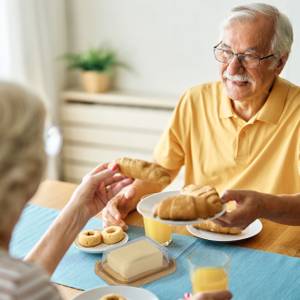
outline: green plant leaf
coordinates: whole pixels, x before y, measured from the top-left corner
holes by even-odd
[[[68,68],[73,69],[78,69],[87,71],[111,72],[114,67],[120,67],[129,68],[125,63],[118,61],[116,55],[114,51],[108,48],[93,48],[81,53],[67,53],[61,57],[67,62]]]

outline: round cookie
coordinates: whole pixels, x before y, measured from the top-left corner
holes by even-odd
[[[125,300],[127,299],[122,296],[118,294],[108,294],[106,295],[105,295],[98,300]]]
[[[100,244],[102,241],[101,232],[97,230],[85,230],[81,232],[78,237],[78,242],[81,246],[86,247],[93,247]]]
[[[103,241],[105,244],[114,244],[122,240],[123,239],[125,234],[120,226],[109,226],[102,231],[102,235]]]

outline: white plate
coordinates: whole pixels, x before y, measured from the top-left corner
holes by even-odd
[[[103,296],[107,294],[114,293],[115,293],[119,294],[123,296],[128,300],[160,300],[154,294],[147,290],[146,289],[128,286],[106,286],[87,291],[75,297],[73,300],[98,300]]]
[[[129,238],[128,237],[127,233],[124,233],[125,235],[123,239],[120,242],[113,244],[110,245],[102,243],[96,246],[92,247],[85,247],[81,246],[78,242],[78,237],[74,242],[74,246],[78,249],[84,252],[91,253],[100,253],[104,252],[108,250],[112,250],[114,248],[118,247],[127,243]]]
[[[252,237],[256,235],[262,230],[263,226],[260,220],[259,221],[258,219],[253,222],[240,233],[240,234],[236,235],[224,234],[211,232],[195,228],[194,227],[190,225],[186,226],[187,230],[193,235],[200,238],[212,241],[227,242],[242,240]]]
[[[200,223],[204,220],[203,219],[191,220],[180,221],[166,220],[161,219],[158,217],[154,217],[154,213],[153,215],[155,205],[167,197],[180,194],[180,191],[168,191],[164,192],[156,193],[147,196],[140,201],[137,206],[137,211],[142,215],[148,218],[150,218],[159,221],[159,222],[168,224],[173,225],[181,225],[196,224]],[[212,218],[206,219],[208,220],[212,220],[216,218],[221,216],[225,211],[225,205],[223,209],[223,210]]]

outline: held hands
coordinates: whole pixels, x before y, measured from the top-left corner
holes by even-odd
[[[229,227],[236,227],[245,228],[256,219],[262,216],[263,204],[263,198],[265,194],[253,191],[247,190],[228,190],[222,195],[221,199],[223,203],[230,202],[228,201],[234,200],[238,203],[236,209],[229,213],[226,213],[213,222],[217,223],[222,226]]]
[[[89,219],[101,211],[108,201],[113,197],[124,187],[131,183],[132,180],[121,175],[117,174],[119,168],[114,164],[110,168],[108,164],[101,164],[85,176],[80,184],[73,193],[70,200],[55,220],[41,239],[26,257],[26,260],[39,264],[45,268],[49,274],[52,274],[60,261],[80,231]]]
[[[104,226],[116,225],[120,226],[125,230],[127,230],[127,226],[124,220],[129,213],[133,208],[131,206],[132,199],[135,195],[136,191],[133,185],[129,185],[129,186],[125,188],[110,201],[107,203],[106,207],[102,210],[102,215]]]
[[[84,177],[79,185],[74,192],[67,206],[68,207],[76,207],[81,209],[84,217],[88,219],[92,217],[101,211],[105,206],[109,200],[113,197],[123,188],[132,182],[132,180],[119,174],[115,174],[118,172],[118,168],[116,164],[110,165],[107,163],[98,166]]]
[[[132,159],[124,156],[116,161],[122,174],[135,179],[134,183],[123,190],[107,203],[107,206],[103,209],[102,216],[105,226],[114,225],[120,226],[125,230],[128,228],[124,220],[129,213],[130,212],[135,209],[137,203],[143,195],[159,192],[167,185],[171,182],[173,177],[178,173],[178,170],[174,171],[168,170],[156,163],[137,159]]]

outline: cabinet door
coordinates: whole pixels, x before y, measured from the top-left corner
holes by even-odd
[[[94,166],[102,162],[112,161],[119,157],[126,156],[148,160],[153,160],[152,155],[155,145],[158,141],[163,130],[167,125],[171,115],[171,110],[166,110],[131,107],[119,107],[106,105],[78,103],[67,103],[63,106],[62,113],[63,129],[64,137],[63,160],[63,174],[66,181],[78,182],[83,175]]]
[[[113,106],[94,104],[72,103],[66,103],[62,109],[62,117],[63,123],[81,124],[99,126],[111,127],[116,129],[125,128],[136,130],[141,130],[159,132],[167,125],[171,115],[171,110],[152,109],[148,108]]]

